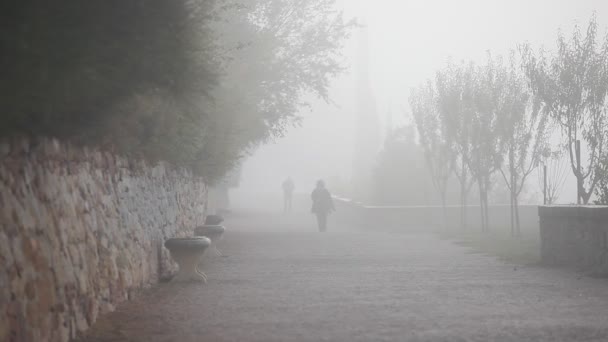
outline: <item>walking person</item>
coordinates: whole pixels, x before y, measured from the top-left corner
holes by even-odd
[[[318,180],[316,186],[311,195],[312,201],[312,212],[316,215],[318,224],[319,232],[326,232],[327,228],[327,218],[330,212],[335,210],[332,197],[330,193],[326,188],[323,180]]]
[[[293,192],[295,188],[295,186],[293,180],[289,176],[282,184],[284,200],[284,212],[288,212],[291,211],[292,206],[292,202]]]

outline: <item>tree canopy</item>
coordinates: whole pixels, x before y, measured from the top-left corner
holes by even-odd
[[[606,133],[608,126],[607,114],[608,96],[608,35],[600,42],[598,38],[598,26],[595,16],[590,21],[585,34],[582,34],[577,24],[569,40],[561,31],[558,36],[556,52],[549,56],[543,53],[535,54],[528,44],[522,47],[524,53],[526,72],[535,95],[542,101],[544,110],[561,129],[564,140],[564,148],[568,154],[572,171],[577,179],[577,186],[581,202],[587,204],[596,185],[602,176],[602,172],[598,172],[603,157],[606,153]],[[577,150],[577,145],[584,142],[584,147]]]
[[[303,96],[310,91],[327,100],[329,79],[341,71],[341,48],[351,26],[334,7],[334,0],[152,0],[130,1],[107,0],[46,2],[41,0],[26,0],[0,4],[0,46],[3,74],[0,84],[0,137],[4,139],[16,135],[57,137],[64,140],[92,145],[122,154],[153,161],[161,160],[190,169],[212,181],[221,177],[252,146],[271,136],[280,134],[297,119]]]
[[[410,96],[410,100],[420,140],[424,147],[427,163],[439,191],[444,193],[445,173],[436,170],[451,169],[454,176],[460,181],[463,216],[470,180],[474,180],[479,187],[482,227],[488,227],[488,192],[491,188],[493,173],[500,172],[510,193],[512,213],[512,234],[519,234],[519,198],[529,176],[538,165],[550,163],[557,156],[568,155],[572,171],[576,178],[581,203],[588,203],[595,189],[600,203],[606,203],[608,171],[608,120],[608,36],[599,39],[596,18],[592,17],[584,35],[576,25],[569,40],[562,32],[558,34],[556,51],[547,54],[543,49],[537,53],[527,44],[523,44],[506,59],[489,56],[486,62],[479,65],[472,62],[454,63],[450,61],[446,67],[438,71],[434,80],[429,80]],[[548,181],[543,180],[548,200],[554,201],[564,179],[559,163],[552,163]],[[560,128],[563,137],[560,150],[552,151],[550,140],[553,126]],[[446,150],[450,158],[442,158]]]

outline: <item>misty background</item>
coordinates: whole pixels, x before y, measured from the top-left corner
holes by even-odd
[[[554,50],[557,34],[560,29],[568,36],[576,23],[584,27],[595,11],[600,27],[600,37],[606,33],[606,21],[602,18],[608,18],[608,3],[601,0],[561,1],[541,0],[488,1],[484,0],[442,1],[341,0],[338,4],[347,18],[355,17],[361,26],[356,29],[346,45],[345,54],[347,69],[342,75],[332,81],[329,104],[310,95],[310,107],[302,110],[299,124],[289,129],[284,137],[277,138],[255,149],[251,155],[241,162],[239,186],[230,190],[230,202],[235,207],[275,206],[280,209],[281,182],[290,175],[294,180],[296,194],[310,194],[317,179],[325,179],[334,195],[357,199],[365,203],[378,202],[371,193],[357,195],[356,172],[358,166],[354,156],[357,149],[357,139],[367,139],[377,154],[370,162],[376,167],[389,131],[414,124],[408,100],[411,90],[430,78],[450,60],[482,62],[489,51],[493,56],[506,55],[520,44],[528,42],[535,48],[543,48],[548,51]],[[439,205],[430,180],[421,176],[423,183],[410,201],[396,200],[386,204],[400,204]],[[566,157],[563,163],[565,181],[556,203],[576,203],[576,182]],[[521,203],[543,203],[539,178],[535,172],[526,183]],[[489,197],[492,203],[505,204],[509,203],[508,192],[500,178]],[[375,117],[375,124],[365,124],[367,137],[361,138],[361,130],[357,131],[359,109],[370,106],[369,115]],[[424,159],[412,164],[412,173],[403,174],[404,180],[425,173]],[[458,186],[448,186],[448,204],[458,204]],[[561,134],[558,128],[552,139],[557,145]],[[470,203],[477,203],[473,193]]]

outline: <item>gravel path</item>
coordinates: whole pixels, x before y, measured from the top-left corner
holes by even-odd
[[[162,284],[143,293],[139,298],[120,307],[118,311],[100,319],[87,336],[87,341],[450,341],[608,341],[608,281],[583,277],[573,272],[535,267],[514,267],[487,256],[469,253],[467,249],[427,234],[377,234],[339,230],[324,234],[306,231],[313,219],[299,218],[296,225],[276,215],[264,217],[232,219],[225,223],[230,229],[221,245],[224,257],[206,256],[203,267],[210,280],[208,284]]]

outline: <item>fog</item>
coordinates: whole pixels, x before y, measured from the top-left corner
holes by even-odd
[[[499,342],[608,341],[608,0],[74,0],[54,1],[2,1],[0,14],[0,342],[143,341],[478,341]]]
[[[317,179],[326,179],[330,188],[352,196],[357,107],[361,105],[357,90],[360,75],[369,72],[371,96],[376,104],[376,114],[379,125],[378,133],[383,140],[389,128],[413,123],[408,99],[411,89],[423,83],[446,65],[448,60],[482,62],[490,51],[494,55],[505,55],[527,41],[534,47],[554,51],[557,34],[560,29],[568,36],[576,23],[584,26],[596,11],[602,35],[607,31],[608,3],[601,0],[559,1],[542,0],[488,1],[484,0],[438,1],[417,0],[413,1],[372,0],[344,1],[338,2],[347,17],[355,17],[362,26],[355,30],[348,43],[345,52],[347,71],[333,81],[330,90],[331,104],[311,97],[312,106],[301,111],[301,124],[289,129],[286,135],[257,148],[253,154],[244,160],[240,186],[231,191],[233,201],[244,206],[260,202],[250,199],[259,198],[260,194],[280,196],[280,184],[288,176],[294,177],[297,192],[310,193]],[[576,203],[576,182],[566,161],[566,179],[558,203]],[[526,185],[527,199],[532,203],[543,202],[538,176],[534,174]],[[561,140],[561,133],[557,129],[551,139],[556,146]],[[362,35],[369,35],[368,49],[361,47]],[[369,57],[369,64],[361,62]],[[508,204],[506,197],[500,204]]]

